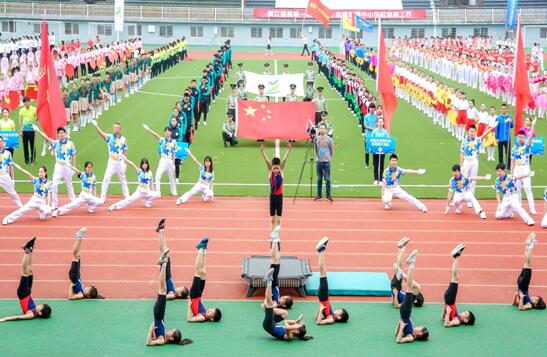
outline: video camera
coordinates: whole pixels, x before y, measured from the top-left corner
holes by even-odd
[[[310,119],[308,123],[308,127],[306,130],[308,134],[309,139],[314,140],[317,134],[317,130],[315,126],[313,124],[311,120]]]

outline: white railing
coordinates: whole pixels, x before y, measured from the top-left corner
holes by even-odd
[[[251,23],[301,23],[302,19],[292,18],[282,19],[264,18],[260,19],[254,18],[252,9],[231,8],[166,7],[160,6],[137,6],[125,5],[125,17],[127,21],[193,22],[229,22],[236,23],[240,22]],[[0,17],[22,19],[36,18],[41,19],[44,15],[49,19],[96,20],[112,21],[114,9],[112,5],[62,4],[63,3],[1,2],[0,11]],[[505,9],[441,9],[437,8],[434,10],[426,9],[427,19],[387,20],[383,22],[391,24],[432,24],[435,16],[438,20],[437,24],[478,24],[505,23]],[[524,24],[545,24],[547,17],[547,6],[543,8],[531,9],[521,9],[520,11]],[[305,21],[310,23],[314,20],[309,19]],[[338,19],[334,21],[335,25],[339,23]]]

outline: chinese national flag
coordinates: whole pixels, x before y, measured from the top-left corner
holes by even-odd
[[[390,126],[393,113],[397,106],[397,101],[394,90],[392,78],[386,57],[386,51],[383,32],[379,21],[379,34],[378,57],[377,80],[376,84],[377,86],[377,92],[382,96],[382,104],[384,119],[384,127],[390,134]]]
[[[521,20],[519,15],[518,19],[517,34],[517,48],[514,63],[513,92],[516,98],[515,108],[516,106],[514,130],[515,135],[517,135],[523,124],[523,110],[527,108],[531,99],[531,95],[527,72],[524,61],[525,59],[525,55],[522,38],[521,27]]]
[[[326,6],[319,0],[309,0],[306,12],[307,14],[312,16],[315,18],[326,27],[328,27],[331,15],[331,10]]]
[[[47,26],[44,18],[42,25],[41,46],[41,51],[39,71],[37,107],[37,116],[44,131],[48,137],[55,138],[57,128],[62,127],[66,124],[66,116],[64,106],[61,95],[60,86],[56,74],[52,58],[50,51]]]
[[[248,101],[238,100],[236,111],[237,123],[236,136],[258,140],[267,139],[304,140],[308,138],[307,130],[309,123],[313,120],[315,112],[314,104],[311,102],[265,102]]]

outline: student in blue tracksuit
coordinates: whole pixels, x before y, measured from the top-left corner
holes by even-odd
[[[207,76],[203,76],[201,84],[198,88],[199,100],[199,113],[197,119],[195,123],[195,128],[197,131],[200,120],[203,115],[203,125],[206,126],[206,122],[211,98],[210,95],[210,87]]]
[[[499,163],[505,163],[504,158],[504,152],[507,159],[506,166],[509,171],[511,168],[511,162],[510,155],[511,149],[510,136],[510,129],[514,127],[513,119],[512,119],[511,115],[507,113],[507,106],[504,102],[501,107],[501,113],[496,119],[496,126],[494,132],[496,139],[498,142],[498,158]]]

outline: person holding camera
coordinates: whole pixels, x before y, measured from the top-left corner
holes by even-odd
[[[327,135],[327,126],[323,123],[319,125],[318,136],[315,137],[314,144],[317,160],[317,173],[318,177],[317,184],[317,194],[315,201],[322,199],[322,183],[324,178],[326,185],[326,198],[331,202],[333,201],[331,194],[330,171],[330,164],[334,151],[333,139]]]

